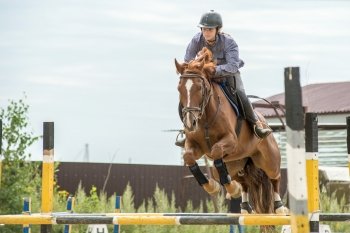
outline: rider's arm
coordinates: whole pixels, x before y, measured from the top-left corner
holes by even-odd
[[[217,66],[215,76],[220,76],[231,75],[237,72],[238,72],[239,67],[240,68],[244,65],[243,61],[239,58],[239,51],[238,46],[233,39],[226,39],[225,42],[224,47],[225,45],[225,52],[224,50],[225,55],[226,63]]]
[[[191,61],[191,60],[195,59],[195,58],[197,54],[200,49],[199,50],[200,39],[201,33],[199,33],[194,36],[189,44],[188,44],[184,58],[184,61],[187,62]]]

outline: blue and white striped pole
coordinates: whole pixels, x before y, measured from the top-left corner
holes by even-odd
[[[67,204],[66,209],[68,213],[73,213],[74,198],[75,197],[69,196],[67,200]],[[65,225],[64,226],[64,233],[70,233],[71,231],[71,225],[67,224]]]
[[[121,213],[121,196],[116,196],[115,207],[115,213]],[[115,224],[114,227],[113,233],[120,233],[120,226],[119,224]]]
[[[26,215],[30,215],[31,213],[31,198],[27,197],[26,197],[24,198],[23,199],[23,209],[22,214]],[[25,224],[24,226],[23,224],[23,233],[28,233],[32,232],[30,230],[30,226],[29,224]]]

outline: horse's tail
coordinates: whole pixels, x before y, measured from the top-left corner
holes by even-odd
[[[247,184],[250,200],[256,213],[274,213],[274,192],[272,184],[270,180],[262,169],[257,168],[253,163],[253,161],[249,158],[244,169],[245,176],[245,183]],[[275,232],[275,226],[260,226],[260,232]]]
[[[256,167],[251,159],[248,160],[244,169],[245,176],[245,182],[247,185],[251,203],[252,203],[256,213],[274,213],[274,192],[272,184],[270,180],[267,176],[264,171]]]

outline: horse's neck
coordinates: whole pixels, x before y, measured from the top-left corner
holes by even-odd
[[[214,123],[213,121],[215,121],[218,119],[219,115],[219,113],[218,112],[221,104],[222,98],[219,85],[214,83],[215,84],[211,84],[211,96],[205,110],[205,120],[206,120],[208,124],[209,122]]]

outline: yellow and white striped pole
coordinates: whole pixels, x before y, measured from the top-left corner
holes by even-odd
[[[305,145],[303,129],[304,129],[304,113],[302,105],[302,97],[299,74],[299,67],[288,67],[284,69],[285,83],[285,95],[286,117],[286,124],[287,142],[286,146],[287,162],[289,201],[291,213],[291,227],[293,233],[309,233],[308,207],[307,202],[307,184],[306,175],[305,152]]]
[[[44,122],[43,127],[43,153],[42,176],[42,193],[41,206],[41,210],[43,214],[48,214],[52,212],[53,208],[53,196],[54,174],[54,122]],[[52,225],[41,225],[41,232],[44,233],[48,232],[52,232]]]
[[[257,226],[262,225],[287,225],[291,224],[291,216],[268,214],[243,214],[221,213],[97,213],[93,214],[89,213],[72,214],[59,212],[61,213],[40,214],[33,213],[29,215],[0,215],[0,224],[14,225],[23,224],[39,225],[44,224],[98,224],[109,224],[132,225],[233,225],[253,225]],[[320,213],[320,221],[350,222],[350,213]]]
[[[187,215],[157,214],[153,215],[145,214],[133,214],[127,215],[127,213],[124,215],[114,214],[113,216],[84,214],[62,215],[63,214],[53,215],[34,214],[30,215],[0,215],[0,224],[58,224],[102,224],[135,225],[228,225],[232,224],[237,225],[237,224],[244,225],[286,225],[290,224],[290,216],[274,215],[247,215],[233,214],[217,216],[213,215]]]

